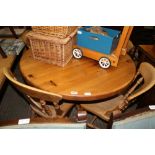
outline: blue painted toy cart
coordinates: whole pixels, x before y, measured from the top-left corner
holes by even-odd
[[[73,51],[73,56],[78,59],[83,58],[81,57],[85,56],[92,59],[97,60],[100,66],[101,67],[105,69],[109,68],[111,66],[117,67],[120,55],[125,55],[127,51],[127,46],[133,27],[127,26],[126,25],[123,29],[122,33],[119,31],[114,30],[105,28],[102,30],[108,32],[108,36],[104,36],[100,34],[96,34],[85,31],[86,30],[84,29],[89,27],[85,27],[79,28],[77,36],[77,43],[74,48]]]

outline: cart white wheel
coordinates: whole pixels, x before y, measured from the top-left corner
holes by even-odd
[[[81,50],[77,48],[73,49],[73,56],[78,59],[82,58],[83,55]]]
[[[111,65],[111,63],[109,59],[105,57],[101,57],[103,58],[100,58],[99,63],[100,67],[104,68],[105,69],[109,68]]]

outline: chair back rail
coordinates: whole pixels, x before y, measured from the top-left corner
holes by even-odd
[[[114,110],[113,114],[120,114],[122,110],[125,110],[129,105],[131,100],[132,100],[141,95],[150,89],[155,85],[155,68],[153,66],[146,62],[143,62],[140,66],[137,72],[133,81],[134,82],[136,80],[135,84],[132,86],[124,96],[124,100],[119,106],[115,108],[116,110],[116,111]],[[140,77],[137,81],[136,79],[140,73],[142,77]],[[144,83],[142,85],[142,83],[144,79]],[[139,86],[140,84],[140,88]]]
[[[19,82],[17,80],[10,71],[9,69],[5,68],[4,67],[3,72],[7,78],[17,89],[23,93],[35,98],[39,98],[39,99],[55,103],[59,103],[60,100],[62,100],[62,96],[58,94],[53,93],[38,89],[39,88],[35,88]]]

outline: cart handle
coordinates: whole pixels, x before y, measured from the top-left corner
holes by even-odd
[[[95,36],[90,36],[89,38],[93,40],[99,40],[99,38]]]

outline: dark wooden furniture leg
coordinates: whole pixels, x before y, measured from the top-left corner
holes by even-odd
[[[7,55],[6,55],[0,45],[0,54],[1,54],[3,58],[7,58]]]
[[[18,37],[16,33],[15,32],[13,27],[9,26],[9,28],[15,38],[18,39]]]

